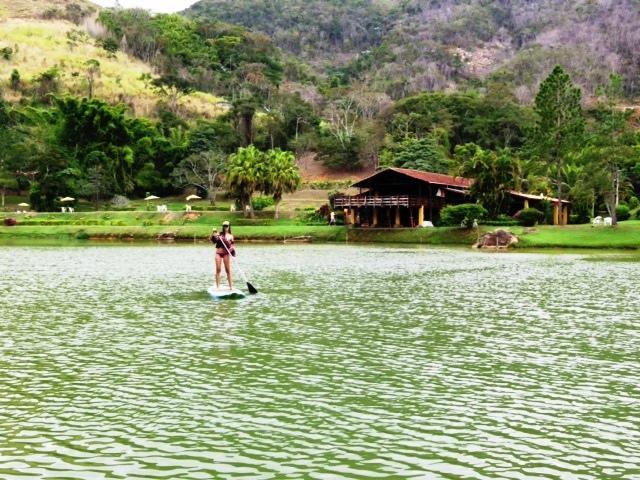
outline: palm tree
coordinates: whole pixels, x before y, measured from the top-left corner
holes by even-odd
[[[491,218],[495,218],[502,210],[503,204],[507,197],[509,191],[515,188],[518,184],[518,162],[509,149],[502,149],[497,152],[486,150],[471,143],[456,147],[455,156],[458,164],[454,174],[474,179],[470,192],[471,197],[480,202],[488,211]]]
[[[250,214],[253,218],[253,210],[251,206],[251,198],[253,194],[262,184],[264,153],[260,151],[252,145],[244,148],[239,148],[236,153],[230,156],[227,173],[227,184],[230,193],[240,200],[245,215]]]
[[[270,150],[266,153],[266,161],[264,165],[264,172],[262,189],[264,192],[273,196],[275,207],[274,219],[279,219],[279,205],[282,199],[284,193],[294,193],[300,185],[301,181],[300,173],[293,154],[287,151],[283,151],[278,148]]]

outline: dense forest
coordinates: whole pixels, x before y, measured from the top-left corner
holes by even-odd
[[[189,10],[188,15],[152,15],[144,10],[104,9],[84,27],[105,55],[127,54],[151,65],[153,74],[143,74],[143,81],[158,94],[158,106],[149,118],[135,117],[129,108],[112,100],[65,90],[51,70],[25,80],[15,70],[2,87],[10,99],[0,103],[0,190],[27,189],[36,208],[51,208],[59,197],[67,195],[97,199],[123,196],[166,195],[192,185],[215,200],[215,192],[222,184],[245,206],[255,190],[272,195],[275,201],[299,184],[299,176],[291,168],[293,157],[311,153],[329,169],[354,172],[364,167],[394,166],[476,177],[472,195],[494,217],[499,217],[508,190],[551,194],[574,201],[572,221],[584,221],[600,210],[624,217],[625,201],[636,207],[640,176],[640,140],[634,108],[625,108],[635,94],[633,48],[623,46],[633,38],[633,31],[603,37],[609,17],[620,14],[617,2],[473,2],[277,1],[265,2],[204,0]],[[225,99],[225,112],[211,120],[186,114],[179,100],[190,92],[206,92]],[[482,50],[499,40],[504,55],[495,66],[475,74],[462,53]],[[596,47],[594,38],[613,43],[586,57],[575,49]],[[13,47],[0,45],[6,55],[2,61],[12,62]],[[630,4],[627,19],[633,21],[637,7]],[[87,63],[86,82],[91,82],[92,64]],[[444,75],[441,83],[426,73]]]

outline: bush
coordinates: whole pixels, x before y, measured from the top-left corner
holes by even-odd
[[[507,215],[500,214],[494,219],[482,221],[482,225],[493,226],[514,226],[519,223],[512,217]]]
[[[474,220],[480,221],[487,216],[487,210],[479,204],[461,204],[454,206],[448,206],[442,209],[441,214],[441,224],[449,226],[466,226],[467,228],[471,228]]]
[[[539,209],[543,214],[543,220],[545,224],[549,225],[553,225],[554,221],[554,209],[553,204],[548,200],[544,199],[539,202]]]
[[[124,196],[116,194],[111,200],[111,204],[113,207],[120,208],[124,208],[128,206],[130,202],[128,198]]]
[[[345,196],[344,192],[338,191],[332,191],[328,196],[329,204],[332,209],[335,208],[334,201],[336,197],[338,197]]]
[[[3,219],[3,224],[6,226],[15,226],[17,223],[16,219],[8,217]]]
[[[539,210],[532,208],[528,208],[519,211],[516,215],[517,220],[520,225],[530,227],[534,226],[545,218],[545,214]]]
[[[260,196],[252,198],[252,208],[256,211],[260,211],[274,204],[274,201],[272,197],[264,196]]]
[[[631,210],[634,210],[640,207],[640,200],[635,196],[633,196],[629,198],[628,205]]]
[[[629,219],[631,215],[630,212],[630,208],[626,205],[620,204],[616,209],[616,216],[618,221],[624,221]]]
[[[82,230],[81,230],[76,233],[75,238],[79,240],[87,240],[90,238],[88,233],[86,231]]]

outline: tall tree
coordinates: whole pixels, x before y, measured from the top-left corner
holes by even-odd
[[[467,144],[455,148],[455,159],[457,163],[456,174],[465,177],[473,178],[474,182],[471,187],[470,192],[471,196],[486,208],[491,218],[495,218],[501,211],[510,190],[514,189],[518,183],[518,164],[517,160],[508,149],[503,149],[497,152],[485,150],[474,144]]]
[[[87,84],[87,95],[89,99],[93,98],[94,91],[97,80],[100,76],[101,73],[100,68],[100,62],[94,59],[90,59],[85,62],[86,70],[85,77]]]
[[[301,178],[299,170],[296,164],[294,155],[290,152],[277,149],[272,149],[267,152],[265,156],[262,190],[267,194],[272,194],[275,206],[274,218],[279,219],[279,206],[284,193],[293,193],[299,186],[301,182]]]
[[[581,91],[572,82],[569,76],[560,66],[556,66],[551,73],[542,83],[536,97],[534,109],[537,115],[537,120],[531,145],[536,155],[549,167],[549,171],[554,170],[555,174],[556,195],[558,199],[558,214],[560,223],[562,223],[563,213],[562,201],[564,197],[562,173],[563,165],[570,154],[579,146],[584,134],[584,119],[581,106]]]
[[[262,164],[264,160],[264,153],[260,151],[254,146],[250,145],[251,146],[239,148],[236,153],[230,156],[227,171],[227,185],[230,193],[240,201],[245,216],[249,215],[253,218],[253,210],[251,206],[251,199],[254,192],[259,189],[262,184],[262,175],[263,169]]]
[[[223,175],[227,165],[227,157],[223,152],[210,150],[191,154],[180,162],[172,174],[175,186],[182,187],[190,185],[199,188],[207,193],[211,206],[215,205],[217,191],[222,183]]]
[[[591,190],[596,197],[602,198],[609,215],[612,219],[612,226],[617,224],[616,208],[618,207],[622,188],[626,174],[640,161],[640,152],[637,146],[637,138],[636,133],[629,123],[632,110],[622,110],[618,106],[622,98],[622,78],[617,75],[612,75],[607,84],[599,90],[600,95],[599,104],[591,114],[596,118],[584,146],[578,155],[584,166],[580,180],[581,190]]]

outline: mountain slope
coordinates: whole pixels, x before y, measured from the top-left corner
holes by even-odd
[[[79,21],[82,17],[90,14],[96,11],[98,7],[94,4],[86,0],[47,0],[46,2],[39,0],[4,0],[0,2],[0,18],[34,18],[65,19],[73,21]]]
[[[36,94],[44,76],[56,76],[52,88],[59,93],[68,93],[83,96],[87,95],[91,62],[95,60],[99,63],[98,71],[94,73],[93,95],[111,102],[121,102],[129,106],[136,115],[154,116],[159,102],[163,102],[163,97],[149,87],[142,75],[154,75],[150,65],[119,52],[110,54],[96,44],[95,40],[88,35],[84,28],[67,21],[23,18],[0,19],[0,50],[7,55],[0,56],[0,85],[6,99],[16,101]],[[194,115],[211,117],[221,113],[222,108],[218,106],[221,99],[212,95],[198,92],[184,97],[180,100],[182,109],[187,116]],[[19,73],[19,85],[12,87],[9,80],[14,70]]]
[[[501,0],[490,2],[482,0],[239,0],[201,0],[185,12],[188,16],[217,19],[239,24],[268,34],[276,44],[296,58],[312,64],[320,74],[344,83],[363,83],[369,88],[386,92],[395,99],[421,90],[444,90],[469,85],[489,79],[509,84],[522,101],[530,101],[536,86],[554,64],[559,63],[566,67],[589,95],[614,71],[624,75],[627,95],[635,96],[640,89],[635,79],[639,74],[640,52],[635,47],[640,39],[640,6],[636,0]]]

